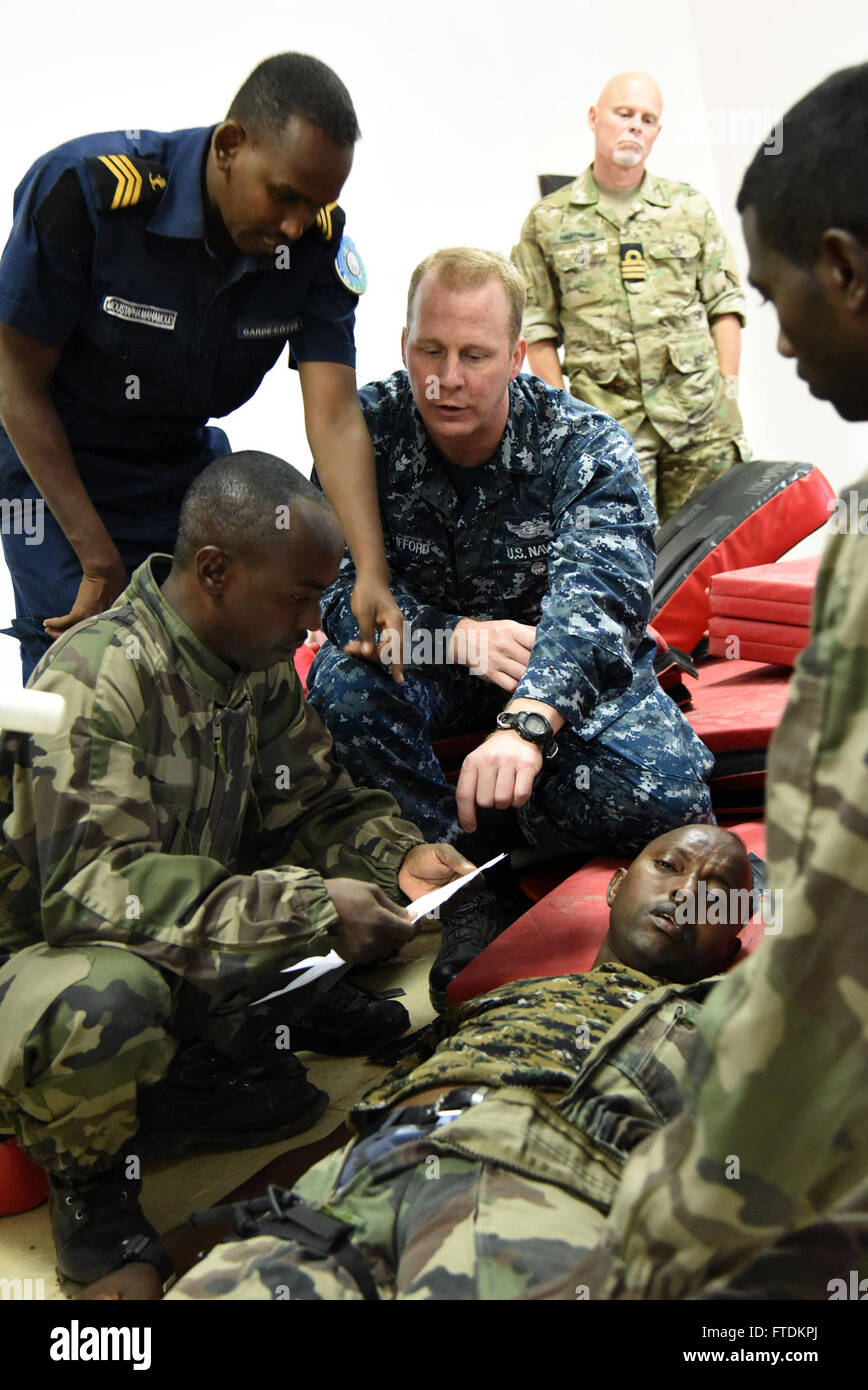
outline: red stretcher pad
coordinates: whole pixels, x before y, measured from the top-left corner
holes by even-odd
[[[734,596],[804,605],[811,605],[821,558],[820,554],[800,559],[785,561],[716,573],[711,577],[708,591],[712,607],[717,596]]]
[[[741,659],[792,667],[799,653],[808,643],[810,635],[810,606],[821,556],[817,556],[719,573],[711,577],[709,588],[709,651],[711,655],[727,657],[733,652],[732,638],[738,638],[738,654]]]
[[[743,595],[720,595],[715,592],[710,598],[710,616],[735,616],[754,621],[777,622],[790,626],[801,627],[810,627],[812,610],[810,604],[782,602],[771,599],[760,599],[750,598]]]
[[[605,900],[606,889],[615,869],[630,862],[620,858],[597,858],[578,870],[539,902],[535,904],[455,977],[448,989],[450,1003],[458,1003],[515,980],[583,972],[591,966],[608,929],[609,910]],[[731,827],[755,854],[765,857],[765,825],[760,821],[749,821]],[[753,950],[763,937],[763,925],[757,914],[741,934],[742,948],[738,960]]]
[[[744,619],[731,616],[712,616],[709,621],[709,655],[728,658],[736,651],[740,659],[792,667],[799,653],[807,646],[810,636],[810,628]]]
[[[798,650],[807,645],[810,635],[810,627],[761,621],[731,615],[727,616],[713,615],[709,622],[709,637],[725,639],[729,636],[737,636],[740,640],[752,642],[768,642],[776,645],[793,647]]]
[[[730,575],[761,554],[769,561],[775,561],[826,521],[834,501],[834,492],[818,469],[814,468],[770,498],[738,524],[698,563],[694,564],[683,580],[662,604],[652,609],[653,622],[672,646],[687,651],[692,651],[705,630],[709,609],[709,590],[713,581],[716,590],[719,576],[725,572]],[[806,561],[784,561],[783,566],[818,564],[816,556]],[[776,570],[782,566],[776,563],[752,568]],[[810,599],[790,595],[788,601],[804,603]],[[783,598],[788,596],[777,591],[768,597]],[[742,476],[738,469],[726,478]],[[743,475],[749,476],[750,464]],[[721,480],[709,487],[717,488]]]
[[[789,647],[766,642],[740,641],[738,650],[742,659],[753,662],[793,668],[803,647]],[[709,654],[716,656],[725,656],[727,651],[727,642],[722,638],[709,638]]]
[[[800,560],[776,560],[775,564],[753,564],[746,570],[727,570],[720,574],[712,574],[707,593],[713,598],[717,594],[743,595],[755,599],[774,599],[779,603],[811,603],[822,555],[806,555]]]
[[[787,701],[790,673],[744,659],[715,661],[699,666],[698,679],[689,681],[692,707],[684,712],[694,730],[713,753],[766,748],[780,720]]]

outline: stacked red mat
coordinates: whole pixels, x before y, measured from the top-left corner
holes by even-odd
[[[709,583],[709,654],[731,659],[761,662],[792,667],[799,653],[808,643],[810,634],[811,604],[820,558],[817,554],[803,559],[784,561],[714,574]]]

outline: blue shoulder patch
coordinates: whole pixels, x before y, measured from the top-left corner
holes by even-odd
[[[335,261],[335,270],[342,284],[354,294],[361,295],[367,287],[367,277],[364,265],[355,245],[351,238],[343,234]]]

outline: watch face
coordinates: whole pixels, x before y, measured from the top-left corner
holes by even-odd
[[[532,712],[528,712],[523,715],[522,722],[526,733],[532,737],[543,739],[549,734],[550,730],[548,722],[545,717],[537,713]]]

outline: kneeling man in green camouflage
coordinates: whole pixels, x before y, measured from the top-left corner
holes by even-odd
[[[610,929],[590,972],[507,984],[457,1007],[425,1034],[426,1045],[402,1061],[351,1113],[360,1137],[313,1167],[289,1194],[273,1188],[240,1227],[248,1239],[220,1245],[178,1283],[169,1298],[314,1299],[545,1299],[577,1264],[577,1255],[596,1244],[631,1149],[680,1110],[695,1022],[713,982],[738,951],[738,933],[754,897],[747,853],[738,837],[717,827],[695,824],[670,831],[651,842],[626,870],[617,870],[608,889]],[[698,910],[708,899],[718,903],[715,912]]]
[[[333,948],[349,964],[383,957],[418,930],[400,905],[472,868],[450,845],[426,845],[389,795],[356,787],[331,757],[331,738],[304,698],[291,660],[307,629],[319,627],[319,596],[336,576],[345,541],[330,506],[302,474],[270,455],[247,453],[218,459],[195,480],[183,504],[175,558],[154,555],[138,569],[113,609],[77,625],[54,644],[31,677],[30,687],[63,695],[69,719],[57,735],[4,734],[0,746],[0,1123],[50,1175],[52,1221],[62,1285],[91,1282],[134,1258],[171,1273],[166,1253],[138,1205],[138,1159],[144,1148],[170,1154],[201,1145],[235,1147],[285,1138],[314,1123],[328,1098],[310,1083],[290,1048],[368,1049],[407,1027],[407,1012],[393,1002],[369,1006],[333,973],[267,1004],[262,1001],[287,983],[284,968]]]

